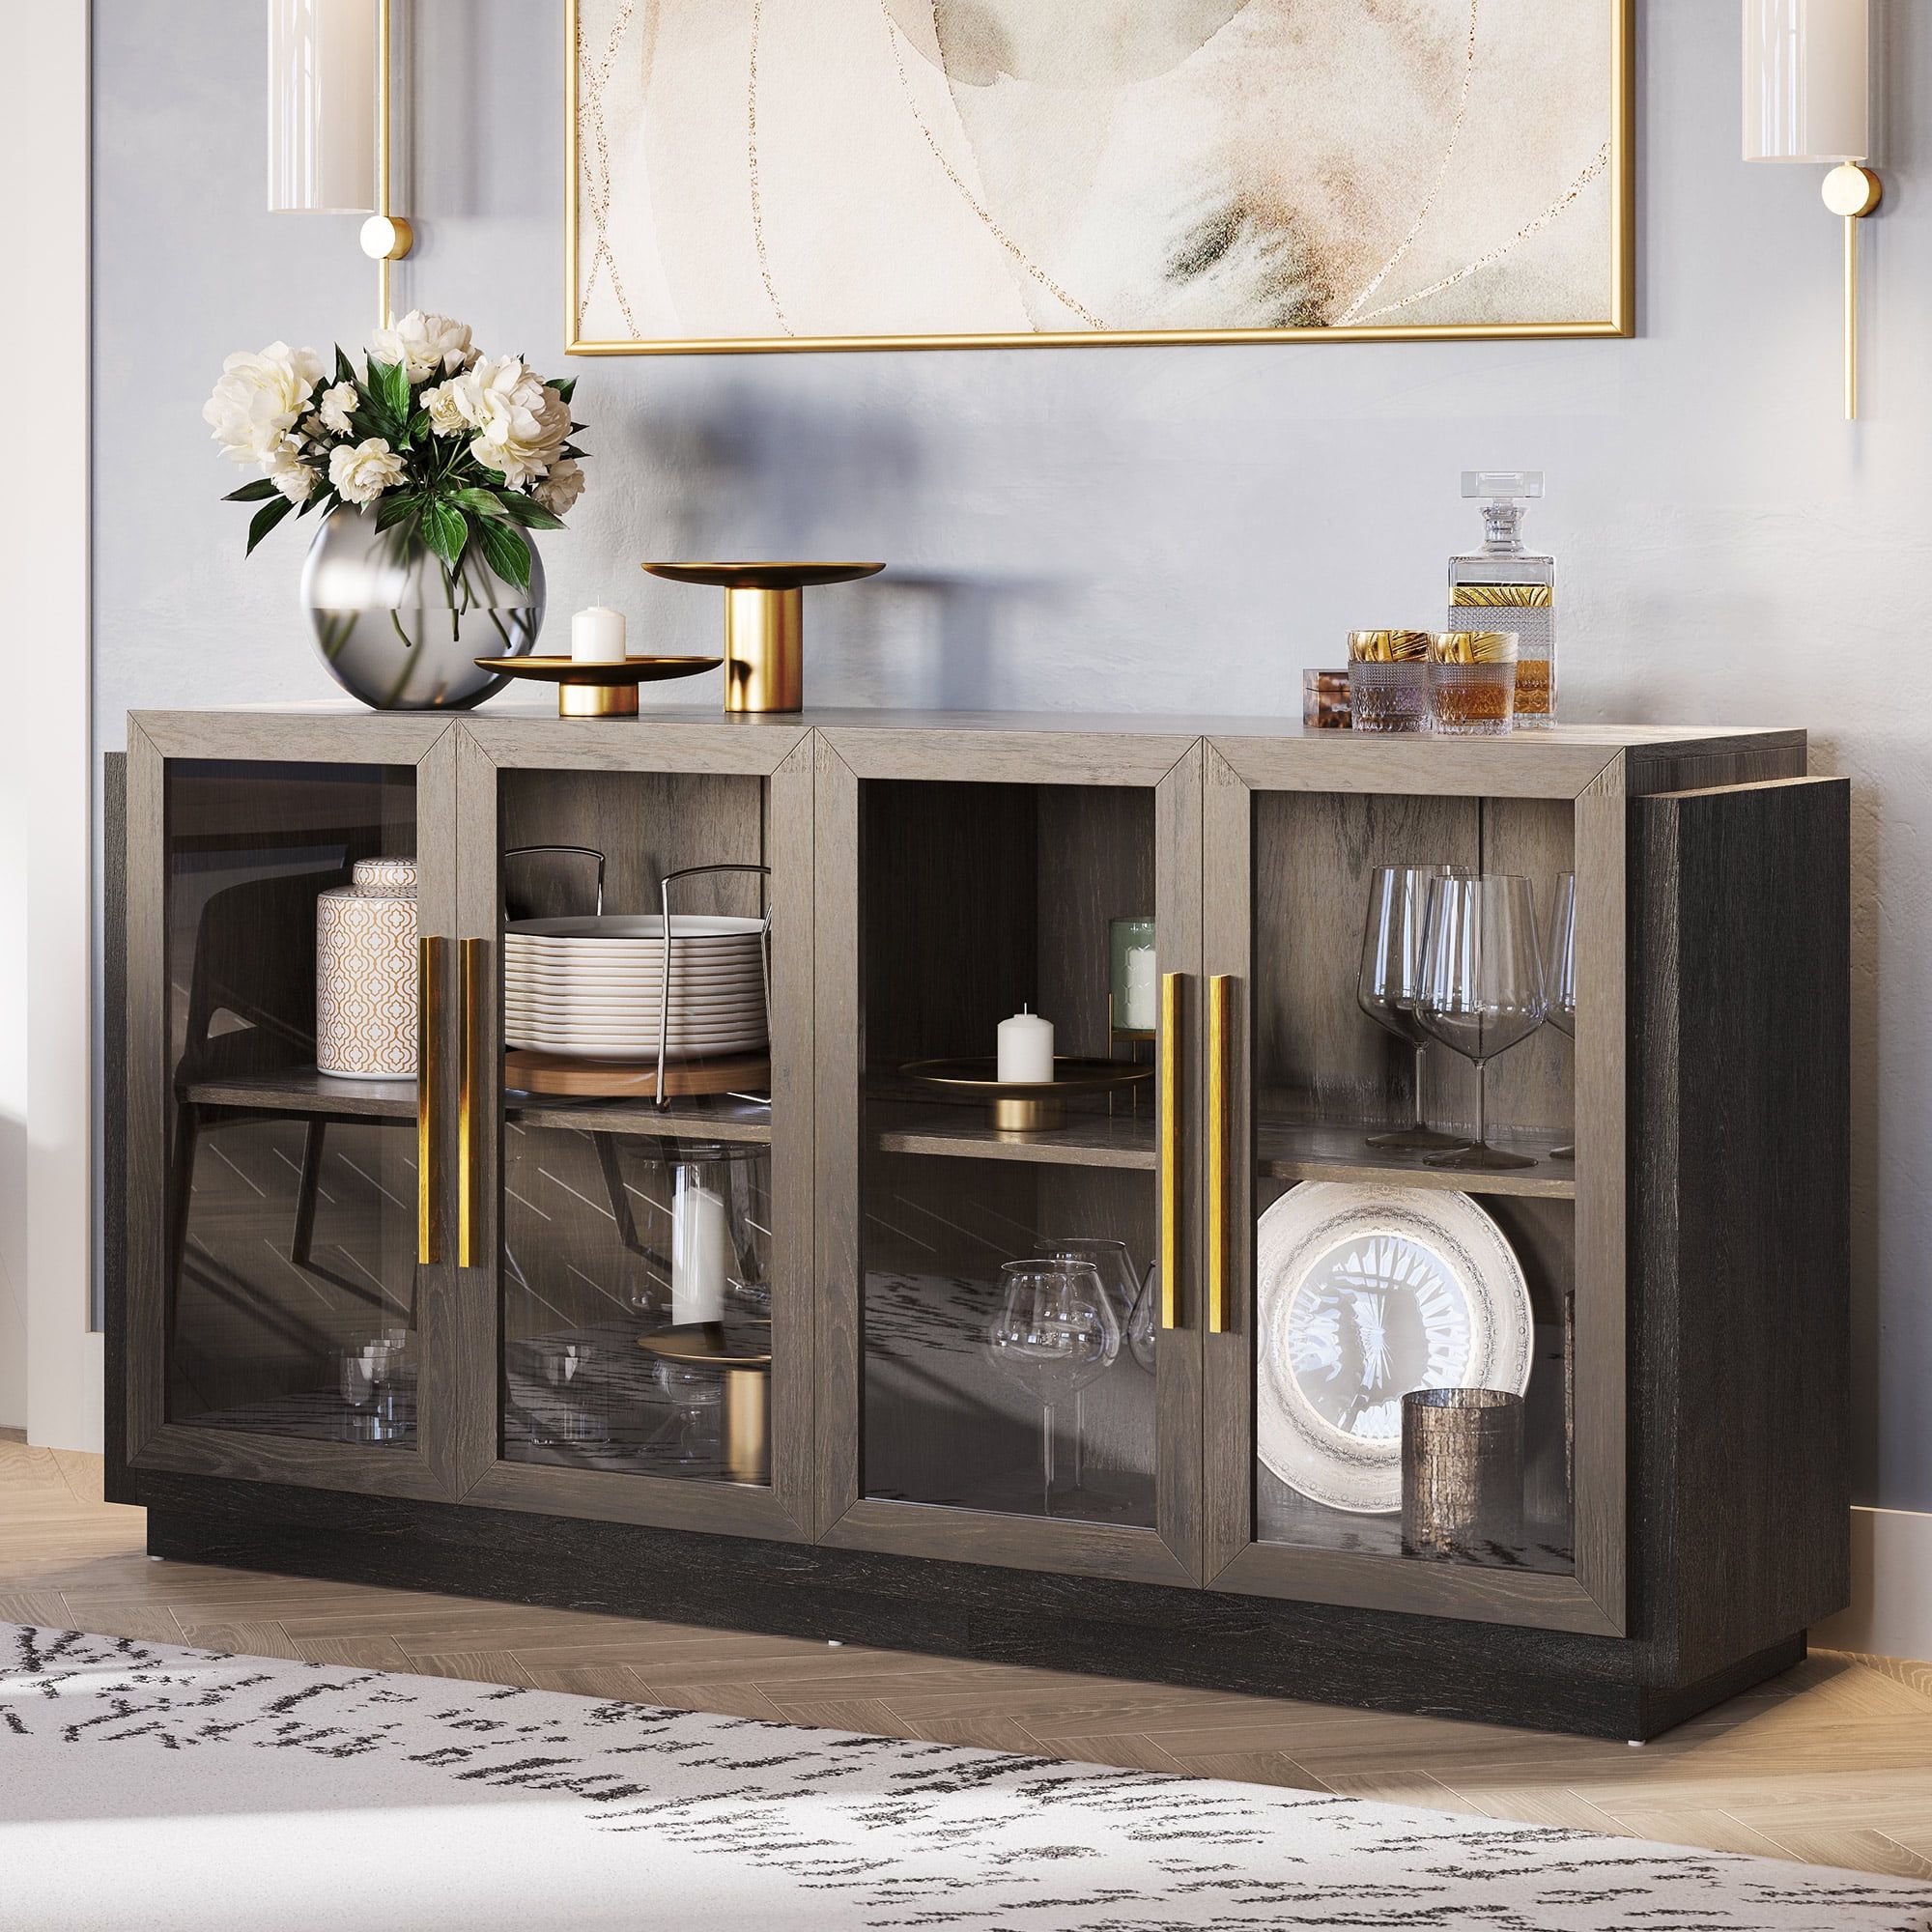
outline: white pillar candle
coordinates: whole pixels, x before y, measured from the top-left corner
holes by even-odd
[[[1021,1012],[1002,1022],[998,1028],[998,1079],[1003,1082],[1043,1084],[1054,1081],[1054,1028],[1050,1022],[1023,1008]]]
[[[729,1238],[728,1218],[723,1195],[696,1181],[688,1182],[680,1172],[675,1188],[672,1236],[672,1320],[676,1324],[714,1322],[722,1320]]]
[[[1156,1026],[1156,980],[1154,949],[1151,947],[1135,947],[1125,952],[1126,981],[1124,992],[1124,1013],[1117,1023],[1123,1028],[1135,1031],[1153,1031]]]
[[[622,662],[626,656],[626,619],[622,612],[604,607],[592,607],[574,613],[571,630],[572,659],[576,662]]]

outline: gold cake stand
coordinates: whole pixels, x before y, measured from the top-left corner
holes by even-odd
[[[877,574],[886,567],[882,562],[646,561],[641,568],[669,581],[720,586],[724,589],[724,708],[727,713],[792,712],[803,708],[803,588],[858,580]]]
[[[555,684],[558,689],[558,715],[565,718],[636,717],[639,712],[639,685],[694,676],[718,668],[724,660],[715,656],[634,656],[612,661],[579,661],[569,657],[534,656],[476,658],[476,665],[508,677]]]
[[[728,1335],[721,1323],[683,1324],[639,1338],[637,1347],[655,1356],[684,1366],[717,1368],[724,1376],[724,1457],[727,1481],[758,1485],[767,1481],[767,1387],[772,1361],[769,1322],[750,1323],[750,1335]]]
[[[996,1131],[1017,1133],[1051,1130],[1065,1125],[1065,1098],[1076,1094],[1107,1091],[1151,1080],[1154,1072],[1152,1065],[1095,1059],[1055,1057],[1055,1080],[1041,1083],[1006,1082],[998,1079],[996,1057],[917,1061],[899,1067],[903,1078],[988,1103],[990,1123]]]

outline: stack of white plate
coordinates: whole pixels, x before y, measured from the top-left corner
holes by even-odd
[[[600,915],[592,917],[516,921],[507,925],[504,941],[505,1043],[572,1058],[653,1061],[659,1049],[667,971],[670,979],[666,1051],[673,1059],[748,1054],[765,1049],[768,1037],[762,923],[752,919],[672,915],[668,957],[663,919],[660,915]]]

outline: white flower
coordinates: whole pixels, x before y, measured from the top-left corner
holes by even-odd
[[[222,376],[202,412],[216,440],[232,461],[270,464],[298,421],[326,369],[322,359],[312,349],[294,349],[278,340],[257,354],[238,353],[225,359]]]
[[[342,383],[329,387],[322,395],[318,412],[321,423],[327,432],[336,435],[348,435],[351,430],[350,417],[357,403],[356,391],[352,384]]]
[[[559,456],[570,431],[570,411],[562,397],[515,357],[496,365],[482,364],[471,374],[480,379],[481,416],[470,452],[484,468],[500,472],[511,487],[520,487],[545,474]]]
[[[320,480],[320,472],[313,465],[300,461],[293,442],[283,446],[270,461],[267,470],[269,479],[282,495],[298,505],[307,500]]]
[[[380,328],[370,338],[369,353],[374,359],[390,367],[401,363],[412,384],[440,372],[447,377],[470,366],[480,354],[471,347],[469,327],[441,315],[413,310],[391,327]]]
[[[365,507],[389,488],[405,480],[404,463],[384,439],[371,438],[356,445],[337,444],[330,453],[328,468],[329,481],[346,501]]]
[[[423,391],[420,400],[428,413],[432,427],[437,434],[446,436],[463,434],[478,425],[481,408],[480,393],[471,375],[465,375]]]
[[[560,517],[571,508],[584,489],[584,476],[580,463],[574,458],[562,458],[553,463],[546,477],[534,486],[530,494],[542,507]]]

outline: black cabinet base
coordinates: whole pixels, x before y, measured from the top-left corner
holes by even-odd
[[[1144,1585],[452,1506],[381,1500],[265,1485],[230,1485],[141,1472],[131,1485],[149,1506],[148,1548],[156,1557],[848,1643],[1616,1739],[1645,1740],[1802,1661],[1806,1646],[1802,1633],[1690,1682],[1678,1681],[1661,1645]]]

